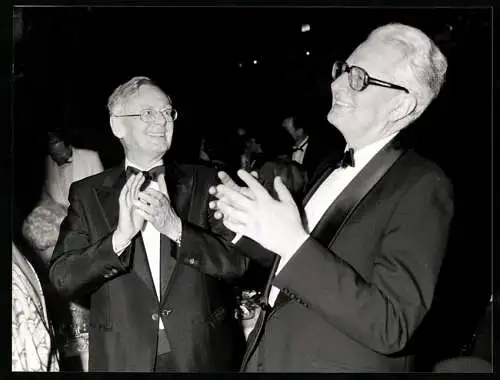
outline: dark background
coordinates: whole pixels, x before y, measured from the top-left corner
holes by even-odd
[[[317,125],[327,125],[326,116],[331,103],[330,73],[333,60],[346,58],[374,27],[393,21],[415,25],[433,38],[447,56],[449,65],[447,80],[440,95],[418,122],[415,146],[420,153],[436,161],[453,181],[455,188],[455,213],[448,251],[439,280],[434,306],[414,340],[415,349],[423,349],[422,368],[440,358],[455,355],[468,340],[491,295],[491,122],[492,66],[491,9],[427,8],[186,8],[24,7],[23,11],[24,33],[14,50],[13,122],[14,194],[13,214],[14,232],[38,200],[44,176],[43,160],[46,153],[47,131],[61,128],[75,146],[98,150],[106,168],[122,160],[122,150],[111,134],[106,107],[107,98],[116,86],[137,75],[149,76],[174,98],[174,105],[180,112],[174,137],[174,152],[180,162],[197,159],[202,133],[220,141],[241,126],[267,138],[278,136],[283,111],[297,109],[312,114]],[[301,24],[311,24],[311,32],[301,33]],[[31,169],[29,176],[25,176],[27,161]]]

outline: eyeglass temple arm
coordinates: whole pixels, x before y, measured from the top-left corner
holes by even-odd
[[[408,89],[407,89],[404,87],[390,83],[390,82],[383,81],[375,78],[369,77],[368,80],[368,84],[376,85],[378,86],[396,89],[404,91],[405,93],[409,93]]]

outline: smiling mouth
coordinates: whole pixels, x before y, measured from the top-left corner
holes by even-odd
[[[166,131],[162,131],[164,132],[152,132],[148,133],[149,136],[154,137],[165,137],[166,135]]]
[[[352,108],[352,104],[348,103],[349,102],[344,102],[336,99],[334,102],[334,105],[346,108]]]

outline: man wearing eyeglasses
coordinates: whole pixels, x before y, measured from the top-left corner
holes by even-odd
[[[401,145],[397,134],[416,120],[438,94],[447,68],[446,58],[426,35],[416,28],[399,24],[390,24],[374,30],[364,42],[355,49],[346,62],[336,62],[333,67],[332,104],[327,120],[343,134],[347,143],[345,157],[338,163],[328,165],[322,175],[312,184],[301,205],[297,205],[280,179],[275,177],[274,186],[279,199],[275,199],[250,175],[242,170],[237,174],[249,187],[239,188],[226,173],[219,174],[222,183],[209,190],[219,199],[210,203],[217,217],[222,217],[226,226],[243,238],[234,240],[250,255],[258,256],[250,248],[253,240],[276,255],[274,276],[269,279],[268,303],[250,337],[243,365],[245,371],[280,372],[398,372],[411,370],[406,345],[430,308],[436,283],[447,242],[448,231],[453,212],[452,187],[446,176],[436,165]],[[306,215],[303,223],[299,209]]]
[[[117,371],[164,372],[197,371],[209,372],[238,370],[242,358],[245,341],[239,322],[233,318],[236,301],[230,281],[242,275],[248,260],[231,252],[226,228],[208,212],[208,188],[216,179],[216,171],[203,166],[177,165],[164,154],[170,149],[177,113],[170,98],[147,77],[136,77],[117,88],[109,98],[108,106],[112,131],[124,147],[125,163],[73,184],[70,190],[68,215],[61,225],[59,238],[51,261],[50,278],[57,290],[64,296],[77,299],[84,295],[91,295],[89,362],[90,371]]]

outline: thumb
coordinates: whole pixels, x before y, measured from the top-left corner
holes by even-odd
[[[279,200],[286,203],[290,203],[294,204],[295,203],[293,198],[291,194],[279,176],[274,177],[274,188],[278,196]]]

